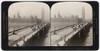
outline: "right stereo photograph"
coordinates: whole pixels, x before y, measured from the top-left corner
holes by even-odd
[[[58,2],[60,3],[55,3],[51,8],[51,33],[50,31],[51,37],[51,46],[92,46],[93,44],[93,33],[91,32],[93,32],[92,28],[93,30],[92,23],[92,16],[93,18],[92,13],[92,8],[90,4],[83,2]]]

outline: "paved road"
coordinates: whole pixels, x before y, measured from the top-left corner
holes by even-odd
[[[29,29],[26,29],[18,33],[15,34],[17,35],[12,35],[8,36],[8,38],[9,44],[10,44],[19,39],[25,35],[30,34],[28,33],[32,33],[32,29],[31,28],[27,28]]]
[[[55,32],[57,33],[51,35],[51,45],[54,46],[60,41],[64,39],[65,37],[64,36],[71,34],[71,32],[74,30],[70,27],[68,27],[61,30]]]
[[[32,28],[29,27],[20,31],[16,32],[15,31],[15,35],[13,34],[8,36],[9,45],[11,46],[15,44],[19,44],[17,45],[19,46],[21,46],[25,43],[22,41],[26,41],[25,42],[33,36],[45,26],[43,26],[37,29],[38,30],[33,31]],[[15,45],[15,46],[16,46],[16,45]]]

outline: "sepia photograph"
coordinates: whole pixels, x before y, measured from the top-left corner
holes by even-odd
[[[51,36],[51,46],[92,46],[93,44],[93,33],[91,32],[93,32],[92,28],[93,30],[92,23],[92,8],[90,4],[83,2],[58,2],[60,3],[55,3],[51,8],[51,34],[50,32]]]
[[[50,32],[49,34],[50,28],[50,9],[48,5],[44,3],[40,2],[19,2],[11,4],[8,10],[8,21],[9,21],[8,25],[9,29],[8,34],[9,32],[8,37],[8,43],[9,41],[8,45],[11,46],[15,47],[18,46],[50,46],[49,42],[50,40],[48,36],[50,36]]]
[[[91,5],[85,2],[58,2],[54,4],[50,7],[48,4],[41,2],[17,2],[15,3],[14,3],[9,6],[8,13],[8,46],[13,47],[18,47],[23,46],[21,47],[34,46],[92,46],[93,44],[93,19],[92,21],[93,17],[93,11]]]

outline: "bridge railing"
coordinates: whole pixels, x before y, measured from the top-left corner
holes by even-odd
[[[73,25],[76,25],[75,24],[71,25],[70,25],[62,27],[58,29],[56,29],[50,32],[53,33],[57,31],[61,30],[68,27],[73,27]]]
[[[16,32],[20,32],[19,31],[30,27],[34,25],[29,25],[31,26],[27,26],[17,29],[13,30],[9,32],[8,31],[8,35],[16,35]]]
[[[35,31],[38,27],[39,28],[44,24],[40,24],[36,25],[38,24],[34,24],[32,25],[27,26],[17,29],[13,30],[9,32],[8,33],[9,37],[11,35],[16,35],[17,33],[15,32],[18,32],[27,28],[33,28],[31,29]]]

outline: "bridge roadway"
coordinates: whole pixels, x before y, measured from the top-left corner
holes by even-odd
[[[51,41],[50,42],[50,46],[64,46],[65,42],[66,41],[67,41],[72,37],[78,32],[86,26],[88,24],[82,24],[84,25],[80,26],[80,29],[78,26],[77,30],[74,30],[74,27],[69,26],[64,28],[62,28],[58,30],[51,32],[48,33],[48,35],[47,40]],[[38,28],[38,30],[33,32],[34,31],[30,28],[25,29],[25,30],[18,33],[16,34],[18,35],[13,35],[9,36],[9,45],[12,46],[22,46],[24,43],[25,42],[33,36],[41,29],[45,26],[47,25],[42,26],[39,30]],[[50,37],[52,39],[50,40],[49,39]],[[41,41],[40,39],[39,42]],[[76,26],[77,28],[77,25]],[[32,40],[31,39],[31,41],[32,41]],[[48,44],[48,46],[49,46],[49,45]]]
[[[12,35],[8,35],[8,40],[9,44],[7,45],[12,46],[22,46],[24,43],[25,42],[33,36],[40,30],[47,25],[45,23],[44,25],[40,27],[35,30],[31,30],[35,28],[34,27],[30,27],[26,28],[21,31],[15,32],[17,34],[13,34],[9,33]]]
[[[84,25],[79,28],[78,26],[77,29],[78,30],[75,30],[70,26],[67,27],[57,31],[56,30],[54,34],[52,31],[51,36],[51,46],[64,46],[65,42],[67,41],[72,37],[78,32],[86,26],[86,24],[84,24]]]

